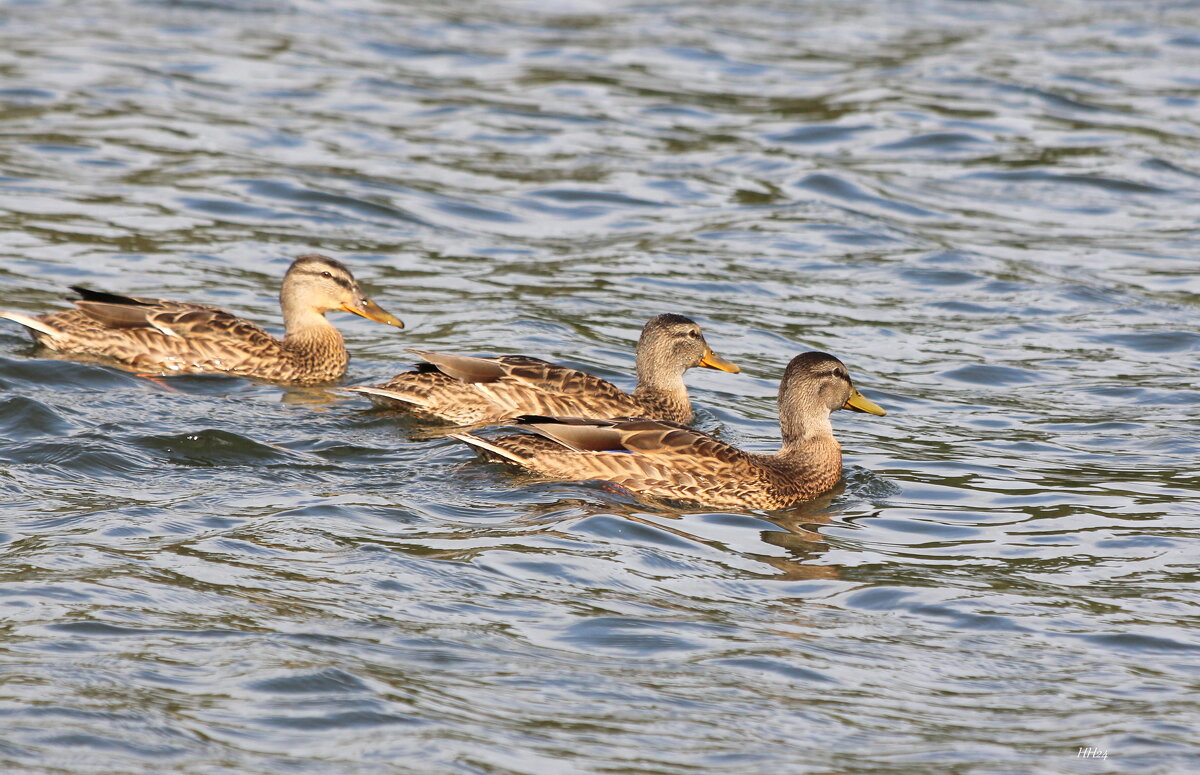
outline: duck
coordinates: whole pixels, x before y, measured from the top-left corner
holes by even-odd
[[[294,259],[283,279],[280,298],[286,333],[281,340],[256,324],[217,307],[189,302],[129,296],[70,285],[79,298],[72,298],[75,308],[37,316],[0,310],[0,317],[22,324],[37,343],[57,352],[110,359],[148,376],[179,374],[226,374],[287,383],[318,383],[335,381],[345,374],[349,360],[342,335],[324,316],[327,311],[342,310],[402,329],[403,323],[366,296],[347,267],[329,256],[307,253]]]
[[[463,426],[503,423],[521,415],[574,415],[602,418],[646,417],[690,424],[694,416],[683,379],[685,371],[698,366],[737,374],[739,367],[715,354],[707,343],[698,323],[684,316],[670,313],[656,316],[645,324],[636,348],[637,388],[628,394],[611,383],[586,372],[526,356],[473,357],[420,350],[408,350],[423,361],[412,371],[397,375],[386,384],[347,388],[368,396],[379,406],[402,409]]]
[[[784,372],[778,395],[782,447],[774,455],[745,452],[707,433],[677,423],[646,419],[612,420],[592,418],[537,416],[518,417],[517,425],[532,432],[485,438],[470,432],[451,433],[450,437],[468,444],[485,460],[514,465],[554,480],[601,482],[641,498],[689,503],[707,507],[772,510],[788,508],[834,488],[842,477],[842,452],[832,430],[831,413],[843,409],[883,416],[887,412],[855,389],[845,365],[838,358],[823,352],[806,352],[793,358]]]

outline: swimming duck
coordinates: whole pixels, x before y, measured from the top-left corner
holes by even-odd
[[[133,297],[70,286],[81,297],[73,300],[77,308],[35,317],[15,312],[0,312],[0,317],[22,324],[39,344],[60,352],[112,358],[140,371],[153,374],[222,373],[284,382],[315,383],[335,380],[345,373],[349,359],[341,334],[324,316],[329,310],[345,310],[379,322],[403,328],[402,322],[366,297],[348,269],[336,259],[312,253],[295,259],[284,277],[280,297],[286,335],[280,340],[256,324],[214,306],[169,300]]]
[[[348,388],[369,395],[377,405],[406,409],[462,425],[504,422],[522,414],[573,415],[602,418],[645,417],[687,423],[694,417],[683,380],[684,371],[699,366],[736,373],[740,368],[713,353],[696,322],[678,314],[663,314],[651,319],[644,327],[636,349],[637,388],[630,395],[607,381],[584,372],[527,356],[470,357],[418,350],[409,350],[424,360],[415,371],[400,374],[384,385]]]
[[[884,416],[884,410],[854,389],[844,363],[827,353],[811,352],[796,356],[787,367],[779,391],[778,402],[783,445],[775,455],[744,452],[708,434],[675,423],[650,420],[613,420],[527,416],[517,421],[534,432],[486,439],[467,432],[450,435],[472,446],[483,458],[516,465],[558,480],[604,481],[636,495],[698,504],[709,507],[779,509],[807,500],[837,485],[842,473],[841,447],[833,435],[830,414],[840,408]]]

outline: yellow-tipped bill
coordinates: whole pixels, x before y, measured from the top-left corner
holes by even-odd
[[[734,373],[739,373],[740,369],[737,365],[725,360],[713,352],[710,348],[706,348],[705,353],[698,366]]]
[[[372,300],[364,298],[357,304],[344,304],[341,309],[359,315],[376,322],[392,325],[399,328],[403,328],[403,322],[383,309]]]
[[[844,409],[868,413],[881,416],[886,415],[885,410],[863,395],[856,389],[852,388],[850,396],[842,407]]]

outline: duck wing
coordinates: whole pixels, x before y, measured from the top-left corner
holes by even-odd
[[[378,403],[410,407],[461,424],[502,421],[523,414],[560,415],[585,415],[603,417],[638,415],[642,409],[635,399],[607,381],[578,370],[560,366],[532,357],[515,355],[486,358],[448,354],[421,350],[409,350],[424,361],[414,371],[398,375],[385,385],[351,389],[373,396]]]
[[[71,286],[81,298],[72,300],[78,309],[95,322],[106,328],[119,329],[154,329],[166,336],[200,342],[238,342],[241,348],[251,349],[275,345],[277,341],[270,333],[253,323],[215,306],[161,299],[142,298]]]
[[[763,506],[769,503],[765,494],[770,485],[770,474],[756,457],[705,433],[676,423],[642,419],[611,421],[583,418],[529,416],[518,418],[518,423],[532,432],[485,438],[468,433],[451,435],[475,448],[484,458],[517,465],[550,478],[581,481],[605,481],[634,494],[672,500],[714,505]]]

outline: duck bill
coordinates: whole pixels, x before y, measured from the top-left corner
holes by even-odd
[[[373,321],[390,325],[400,328],[404,326],[403,322],[383,309],[371,299],[363,298],[356,304],[344,304],[341,309],[362,316]]]
[[[851,395],[846,401],[842,408],[844,409],[872,414],[881,416],[886,415],[885,410],[864,396],[856,389],[852,388]]]
[[[737,365],[727,361],[714,353],[710,348],[706,348],[705,353],[698,365],[702,367],[714,369],[732,373],[739,373],[740,369]]]

